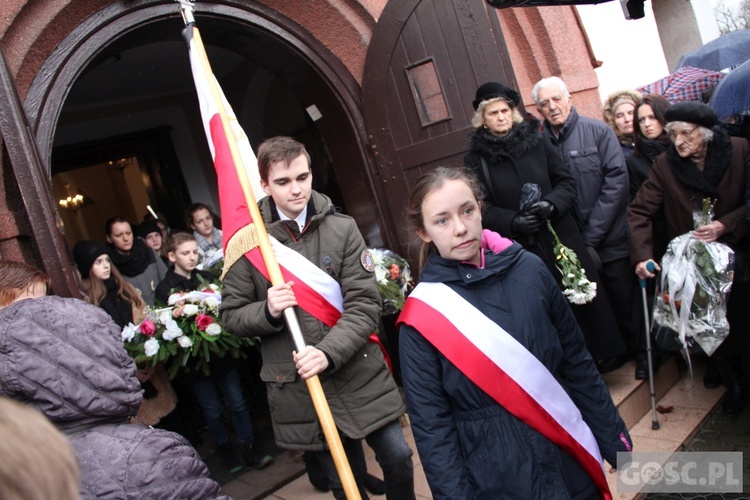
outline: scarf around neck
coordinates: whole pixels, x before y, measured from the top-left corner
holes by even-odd
[[[212,230],[211,238],[209,239],[206,238],[197,231],[193,232],[199,247],[204,253],[210,250],[215,249],[222,249],[222,240],[223,236],[222,232],[218,229],[214,227]]]
[[[731,164],[732,152],[732,145],[730,137],[720,129],[713,128],[714,136],[707,146],[703,172],[699,169],[691,159],[681,157],[673,144],[668,148],[666,155],[672,173],[684,186],[705,196],[719,198],[717,188]]]
[[[111,244],[108,244],[112,250],[110,254],[112,262],[123,275],[129,277],[134,277],[139,275],[144,272],[148,265],[155,261],[152,249],[140,238],[135,238],[131,250],[128,254],[123,254]]]

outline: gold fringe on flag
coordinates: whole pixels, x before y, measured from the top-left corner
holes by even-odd
[[[252,223],[243,227],[236,232],[227,243],[224,256],[224,263],[220,280],[222,281],[233,264],[238,260],[243,257],[245,253],[259,246],[260,243],[255,225]]]

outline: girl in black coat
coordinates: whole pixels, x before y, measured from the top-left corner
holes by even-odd
[[[144,320],[147,307],[139,291],[124,279],[110,259],[110,249],[100,242],[90,240],[80,240],[72,251],[82,278],[83,290],[91,303],[105,310],[121,330],[130,323],[137,325]],[[145,391],[143,402],[136,416],[143,422],[149,425],[156,425],[176,408],[177,398],[163,365],[140,367],[135,374]]]
[[[668,148],[670,141],[664,129],[666,124],[664,113],[670,105],[669,101],[658,94],[646,94],[636,109],[634,120],[637,126],[635,136],[635,147],[633,153],[626,161],[630,183],[630,202],[634,199],[637,192],[650,173],[651,167],[656,157]]]

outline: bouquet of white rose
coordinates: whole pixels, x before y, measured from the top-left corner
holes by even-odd
[[[596,283],[589,281],[583,268],[575,252],[571,249],[562,244],[551,223],[547,220],[547,226],[555,241],[554,250],[556,257],[556,265],[562,276],[563,293],[572,304],[585,304],[592,301],[596,296],[597,290]]]
[[[155,308],[147,308],[146,317],[139,325],[128,324],[121,332],[125,348],[138,365],[148,363],[155,365],[161,362],[168,366],[169,375],[172,379],[181,369],[202,371],[205,375],[210,375],[210,364],[212,357],[222,358],[227,355],[237,358],[245,358],[242,347],[255,345],[255,339],[248,337],[239,338],[225,330],[218,317],[218,310],[221,303],[220,287],[214,283],[201,290],[173,293],[168,300],[169,307],[159,309]]]
[[[719,242],[704,242],[693,237],[692,231],[672,239],[662,260],[653,313],[656,342],[666,349],[688,349],[697,344],[710,356],[719,346],[729,333],[729,324],[726,315],[728,296],[733,282],[735,257],[733,249]],[[711,223],[714,215],[713,211],[715,200],[705,198],[700,209],[693,213],[694,227],[697,228]]]

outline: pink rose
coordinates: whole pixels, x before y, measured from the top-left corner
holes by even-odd
[[[198,330],[205,331],[208,326],[213,323],[213,319],[208,315],[200,313],[202,314],[197,315],[195,320]]]
[[[178,307],[173,310],[172,314],[174,318],[177,318],[181,316],[183,311],[183,307]]]
[[[139,331],[143,334],[150,337],[154,334],[156,329],[154,323],[146,318],[141,324],[139,328]]]

